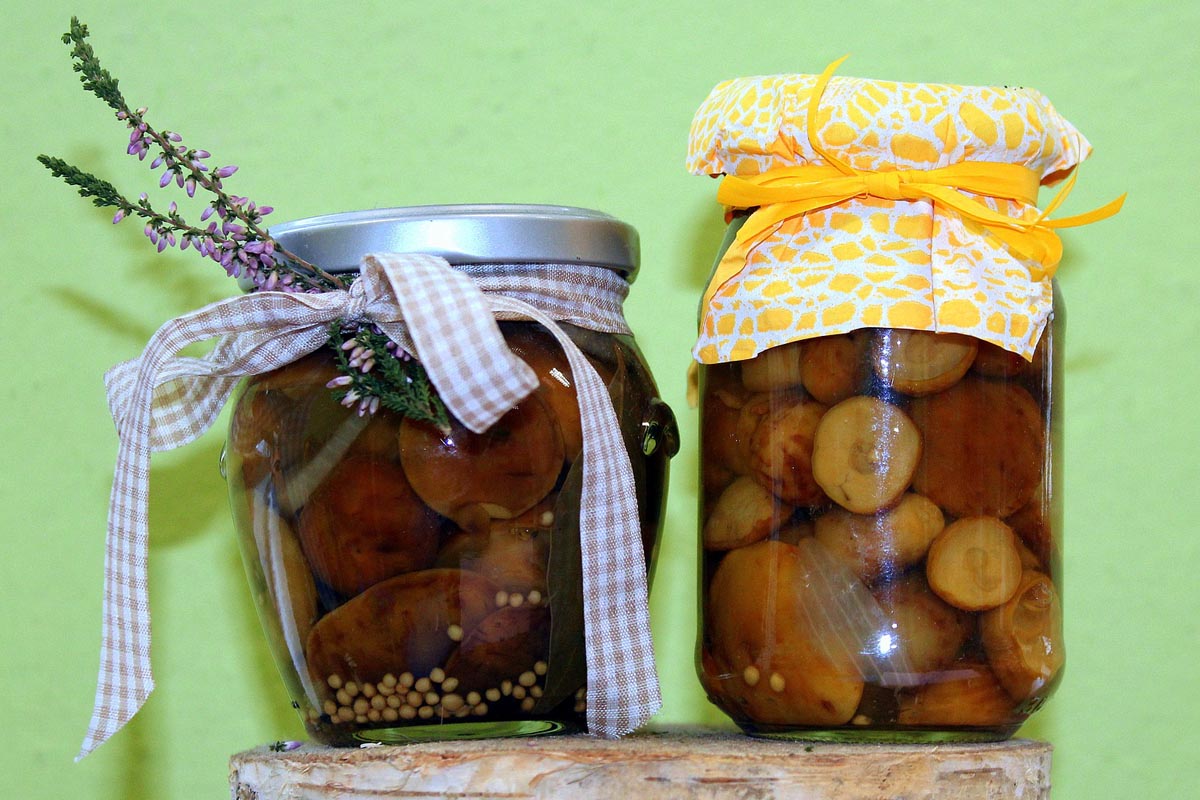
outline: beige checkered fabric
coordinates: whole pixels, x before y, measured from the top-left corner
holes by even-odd
[[[147,572],[149,467],[151,452],[185,445],[209,429],[240,378],[278,368],[324,345],[329,325],[338,319],[373,323],[423,363],[433,384],[451,412],[474,432],[485,430],[538,385],[535,374],[505,346],[495,319],[529,319],[543,324],[562,345],[576,380],[584,439],[584,484],[581,519],[589,732],[604,737],[618,737],[642,725],[661,705],[648,619],[647,588],[632,472],[605,384],[583,355],[555,323],[560,320],[603,332],[629,333],[620,309],[629,285],[611,270],[583,265],[515,265],[453,268],[442,259],[423,255],[376,254],[364,258],[360,276],[348,290],[315,294],[255,293],[222,301],[168,322],[152,337],[141,357],[113,368],[106,376],[108,398],[120,441],[110,503],[100,667],[94,713],[78,760],[109,738],[138,711],[152,690]],[[177,355],[187,344],[218,339],[209,355],[194,359]]]

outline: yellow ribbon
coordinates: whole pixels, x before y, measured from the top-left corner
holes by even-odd
[[[818,143],[817,124],[819,103],[834,72],[847,56],[830,64],[819,77],[808,102],[807,135],[811,148],[829,164],[774,168],[753,176],[725,176],[716,197],[725,207],[753,210],[717,266],[703,298],[704,308],[724,284],[744,268],[749,251],[769,236],[785,220],[861,197],[875,197],[894,201],[931,200],[982,226],[1031,263],[1031,278],[1036,281],[1052,277],[1062,256],[1062,244],[1055,229],[1084,225],[1110,217],[1120,211],[1125,195],[1099,208],[1071,217],[1052,220],[1047,218],[1063,201],[1076,181],[1073,173],[1043,212],[1015,218],[995,211],[969,195],[982,195],[1036,206],[1040,174],[1022,165],[991,162],[965,162],[930,170],[871,171],[855,169],[826,150]]]

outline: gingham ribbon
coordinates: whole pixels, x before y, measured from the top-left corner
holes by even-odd
[[[77,761],[111,737],[139,710],[152,690],[147,572],[149,467],[151,452],[183,446],[210,428],[240,378],[273,370],[325,345],[329,325],[338,320],[373,323],[421,362],[448,409],[472,431],[483,432],[538,385],[533,371],[507,349],[495,320],[532,319],[547,328],[563,348],[576,383],[584,444],[580,530],[588,675],[588,727],[591,734],[614,739],[639,727],[662,706],[650,634],[645,568],[632,471],[605,383],[555,320],[609,333],[629,333],[620,309],[628,284],[611,270],[583,265],[452,267],[443,259],[422,255],[375,254],[364,258],[359,277],[348,290],[313,294],[259,292],[224,300],[167,322],[154,334],[140,358],[115,366],[106,376],[108,399],[120,440],[109,510],[101,657],[94,713]],[[189,344],[216,338],[216,345],[203,359],[177,356]]]

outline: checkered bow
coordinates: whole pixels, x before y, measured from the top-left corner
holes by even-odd
[[[661,706],[648,618],[647,587],[632,471],[606,386],[582,353],[557,325],[557,320],[604,332],[629,333],[620,308],[629,286],[611,270],[583,265],[514,265],[454,268],[441,258],[423,255],[375,254],[364,258],[359,277],[348,289],[315,294],[260,292],[224,300],[167,322],[154,334],[140,358],[116,366],[105,376],[109,403],[120,441],[109,510],[101,657],[94,713],[78,760],[118,731],[142,706],[152,689],[147,571],[149,466],[151,452],[183,446],[210,428],[241,378],[278,368],[322,347],[334,321],[371,322],[421,362],[447,408],[470,430],[481,433],[538,386],[532,369],[508,350],[496,324],[496,319],[530,319],[544,325],[562,346],[576,382],[584,444],[580,529],[588,677],[588,728],[592,734],[613,739],[638,728]],[[177,356],[186,345],[216,338],[216,346],[203,358]]]

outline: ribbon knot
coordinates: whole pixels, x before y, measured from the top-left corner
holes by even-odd
[[[902,189],[902,185],[913,180],[914,173],[910,171],[891,171],[887,172],[872,172],[862,173],[866,194],[874,197],[896,201],[905,199]]]

